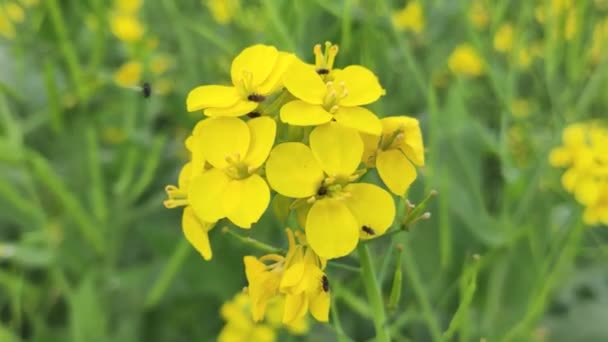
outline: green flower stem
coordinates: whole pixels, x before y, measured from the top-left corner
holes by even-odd
[[[374,266],[370,254],[370,252],[366,244],[359,244],[358,250],[361,266],[361,275],[367,295],[372,311],[372,317],[376,333],[376,341],[381,342],[386,341],[390,341],[390,335],[385,313],[381,290],[375,275]]]
[[[268,253],[283,254],[284,250],[275,247],[264,243],[258,240],[254,239],[250,237],[242,236],[234,231],[227,227],[222,228],[222,233],[227,234],[240,242],[245,245],[251,247],[260,251]]]
[[[192,250],[187,239],[181,238],[176,247],[172,255],[168,261],[161,274],[156,280],[154,284],[148,293],[145,300],[144,305],[145,308],[150,308],[156,306],[168,289],[179,270]]]

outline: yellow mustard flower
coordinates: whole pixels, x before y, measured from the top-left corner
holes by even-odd
[[[4,37],[7,39],[14,39],[16,35],[16,31],[15,24],[22,23],[25,17],[25,14],[21,6],[15,2],[7,2],[7,3],[0,5],[0,36]]]
[[[473,25],[476,28],[481,30],[486,28],[489,22],[489,16],[486,2],[483,0],[473,0],[470,4],[468,15],[469,20]]]
[[[276,122],[268,117],[259,117],[245,122],[240,119],[231,117],[219,117],[201,120],[200,133],[194,136],[194,143],[200,148],[205,159],[212,167],[191,180],[188,195],[189,201],[197,216],[206,221],[214,222],[223,218],[228,218],[236,225],[243,228],[250,228],[262,215],[268,206],[270,199],[270,192],[268,186],[262,177],[256,173],[266,159],[274,143],[276,131]]]
[[[245,342],[249,341],[272,342],[276,340],[276,332],[274,328],[267,324],[254,322],[249,311],[250,301],[249,296],[241,292],[236,295],[232,300],[223,304],[220,310],[220,315],[226,322],[218,337],[218,342]]]
[[[210,12],[213,18],[217,23],[225,25],[230,23],[233,19],[235,15],[239,10],[240,6],[240,0],[203,0]]]
[[[144,27],[137,17],[129,14],[122,14],[116,13],[111,16],[110,21],[110,25],[112,33],[119,39],[127,43],[131,43],[139,41],[142,37],[145,31]]]
[[[137,61],[130,61],[125,63],[113,74],[113,78],[114,82],[123,87],[128,87],[136,85],[140,83],[142,76],[143,70],[143,66],[141,62]]]
[[[206,260],[212,259],[212,252],[208,234],[210,230],[214,228],[216,223],[202,220],[197,216],[190,205],[188,198],[188,191],[191,180],[193,174],[198,173],[194,168],[192,163],[186,163],[181,171],[178,180],[178,187],[170,185],[165,189],[169,198],[164,203],[165,207],[169,208],[173,208],[181,206],[185,206],[182,217],[182,229],[185,237],[191,244],[201,255]]]
[[[268,254],[258,259],[252,256],[244,256],[246,276],[249,284],[247,290],[251,299],[252,307],[252,313],[254,321],[258,321],[264,318],[268,303],[277,296],[284,297],[284,305],[282,319],[283,324],[290,325],[297,324],[309,311],[316,320],[327,323],[330,306],[330,294],[329,281],[323,271],[326,266],[326,261],[315,253],[306,243],[306,238],[300,233],[297,244],[293,233],[290,229],[286,229],[289,243],[289,248],[286,255]]]
[[[417,119],[405,116],[394,116],[381,119],[383,129],[381,137],[364,134],[362,136],[365,147],[362,160],[368,167],[376,167],[378,171],[379,176],[390,191],[399,196],[404,196],[411,183],[415,180],[417,175],[415,167],[411,164],[418,166],[424,166],[425,161],[424,154],[424,149],[421,131]]]
[[[266,173],[270,186],[280,194],[292,198],[303,199],[299,202],[312,204],[306,215],[305,228],[308,243],[319,256],[330,259],[346,255],[353,251],[360,237],[364,238],[377,236],[383,234],[393,222],[395,213],[394,201],[389,193],[376,185],[365,183],[353,183],[362,174],[356,170],[362,157],[364,147],[362,139],[356,130],[332,122],[316,127],[309,135],[310,147],[302,143],[290,142],[277,145],[270,154],[266,166]]]
[[[423,7],[419,1],[409,1],[403,9],[397,11],[393,14],[392,19],[393,24],[397,29],[406,31],[410,31],[415,33],[420,34],[424,28],[425,24],[425,19],[423,11]]]
[[[493,43],[494,48],[498,51],[504,53],[510,52],[513,46],[514,35],[514,31],[513,27],[510,23],[506,23],[501,25],[497,31],[494,36]]]
[[[511,103],[511,111],[514,117],[519,119],[523,119],[529,117],[531,109],[531,107],[529,99],[525,98],[518,97],[518,98],[513,99]]]
[[[484,72],[484,66],[483,61],[475,49],[470,45],[465,43],[458,46],[455,49],[451,54],[448,60],[448,65],[451,71],[456,74],[468,76],[481,76]]]
[[[187,98],[187,108],[188,112],[203,110],[206,116],[240,116],[254,111],[268,96],[281,89],[283,85],[282,79],[293,58],[292,54],[278,51],[275,47],[258,44],[245,49],[232,61],[231,70],[232,86],[211,85],[199,86],[190,91]]]
[[[293,64],[285,76],[285,86],[297,99],[286,104],[281,108],[280,117],[283,122],[297,126],[313,126],[335,121],[342,125],[356,129],[362,132],[377,135],[381,133],[381,124],[375,114],[362,106],[374,102],[386,92],[380,85],[376,76],[370,71],[362,66],[352,65],[341,70],[333,69],[332,74],[332,80],[324,82],[313,66],[297,60]]]
[[[118,11],[122,14],[135,14],[140,10],[143,3],[143,0],[114,0],[113,5],[114,10]]]
[[[606,196],[604,192],[608,185],[608,130],[596,123],[576,123],[565,128],[562,137],[563,145],[552,150],[549,157],[550,164],[555,167],[567,167],[566,171],[562,177],[562,184],[566,191],[573,193],[577,201],[586,207],[584,219],[587,224],[606,223],[607,214],[601,210],[606,207]]]
[[[165,188],[168,198],[163,203],[166,208],[173,208],[185,206],[182,217],[182,229],[186,238],[205,260],[209,260],[213,257],[208,234],[215,226],[215,221],[206,221],[199,218],[195,213],[191,206],[188,196],[190,185],[193,179],[202,173],[206,171],[209,167],[205,160],[202,149],[198,143],[201,134],[202,122],[199,122],[194,128],[191,136],[188,137],[185,142],[186,148],[190,153],[190,162],[184,165],[178,177],[178,186],[169,185]]]
[[[531,47],[530,48],[526,47],[521,47],[518,52],[516,61],[518,66],[522,69],[526,69],[529,68],[533,61],[535,56],[532,54]]]

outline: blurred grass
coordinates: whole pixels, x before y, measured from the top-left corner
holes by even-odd
[[[467,19],[470,1],[422,1],[427,23],[421,36],[402,32],[391,25],[390,16],[404,1],[311,1],[263,0],[243,3],[232,25],[219,25],[200,1],[147,1],[141,14],[147,28],[146,37],[157,37],[158,45],[153,51],[127,48],[110,33],[108,17],[112,10],[108,2],[93,0],[82,2],[47,0],[27,9],[15,40],[0,39],[0,328],[0,341],[213,340],[222,325],[218,307],[245,285],[241,256],[253,252],[216,229],[211,236],[215,257],[208,264],[193,252],[181,235],[179,210],[169,211],[162,208],[163,186],[175,183],[184,154],[182,141],[200,115],[185,113],[185,94],[196,85],[226,82],[232,57],[245,46],[258,42],[273,44],[311,61],[313,44],[327,40],[340,44],[339,65],[358,63],[376,71],[388,95],[371,107],[380,115],[410,114],[419,117],[424,129],[428,163],[410,194],[410,201],[420,201],[431,188],[440,192],[431,205],[432,219],[419,224],[411,232],[371,246],[388,300],[392,279],[392,247],[399,243],[406,247],[402,259],[405,280],[398,309],[388,317],[395,341],[457,340],[518,341],[600,341],[608,339],[608,308],[607,233],[601,228],[583,229],[578,206],[560,188],[558,171],[550,169],[546,158],[567,123],[593,118],[606,118],[606,53],[594,68],[587,61],[594,25],[608,18],[601,1],[577,1],[578,34],[568,43],[550,26],[563,24],[548,20],[545,28],[535,20],[535,6],[554,7],[553,1],[489,1],[489,27],[478,31]],[[329,268],[336,310],[331,319],[340,318],[340,326],[317,326],[304,340],[347,338],[366,340],[373,336],[372,320],[357,273],[347,269]],[[156,53],[168,54],[175,64],[165,77],[172,81],[173,92],[144,100],[139,93],[113,85],[110,75],[133,54],[145,59]],[[545,42],[540,56],[524,71],[492,48],[493,33],[507,20],[516,28],[513,56],[536,40]],[[486,75],[476,78],[456,77],[447,68],[447,59],[455,45],[469,41],[485,61]],[[268,216],[251,232],[262,241],[282,244],[282,228]],[[523,97],[532,107],[526,119],[514,116],[512,102]],[[513,147],[512,129],[523,131],[521,141]],[[592,288],[592,299],[577,294],[583,285]]]

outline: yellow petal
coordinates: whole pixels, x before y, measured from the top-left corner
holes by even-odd
[[[258,260],[258,259],[252,256],[245,256],[243,260],[244,261],[246,276],[249,283],[253,282],[260,274],[266,270],[266,265]]]
[[[223,108],[208,108],[204,110],[204,115],[211,117],[225,116],[230,117],[236,117],[244,115],[254,111],[258,107],[258,103],[250,101],[238,100],[235,104],[229,107]]]
[[[304,262],[298,262],[288,267],[285,271],[281,280],[280,287],[283,292],[288,288],[293,287],[299,284],[303,279],[306,268]]]
[[[280,114],[281,121],[294,126],[314,126],[329,122],[332,120],[333,116],[319,105],[312,104],[298,100],[297,100],[286,103],[281,109]]]
[[[375,155],[378,149],[378,145],[380,140],[380,136],[370,135],[372,134],[361,133],[361,137],[364,144],[364,150],[361,161],[368,167],[373,167],[374,165]]]
[[[300,100],[296,100],[287,103],[281,107],[281,121],[294,126],[315,126],[323,124],[330,121],[334,117],[319,105],[311,104]]]
[[[284,196],[296,198],[301,198],[313,196],[317,191],[324,177],[323,171],[314,157],[312,152],[309,147],[301,143],[284,143],[276,146],[271,152],[266,163],[266,176],[271,187],[276,191]]]
[[[393,135],[395,131],[399,130],[402,131],[403,137],[401,140],[397,141],[395,145],[404,152],[407,157],[416,165],[423,166],[425,162],[424,153],[424,148],[422,136],[418,120],[414,118],[405,116],[393,116],[391,117],[383,118],[381,121],[383,128],[382,128],[385,139]]]
[[[327,88],[321,77],[316,72],[314,66],[305,63],[300,60],[294,60],[284,76],[284,84],[291,94],[303,101],[311,104],[315,104],[319,105],[323,103],[324,98],[327,92]]]
[[[285,299],[285,303],[283,317],[282,322],[285,324],[289,324],[294,322],[299,319],[305,315],[308,309],[308,301],[305,293],[301,293],[296,295],[286,295]]]
[[[242,228],[250,228],[252,224],[256,223],[265,211],[268,206],[270,199],[270,192],[266,183],[259,175],[253,174],[247,178],[239,180],[231,180],[225,190],[223,200],[223,204],[226,217],[232,221],[236,225]]]
[[[563,147],[559,147],[554,149],[550,151],[549,159],[550,165],[554,167],[564,167],[569,165],[572,161],[572,156],[570,152],[567,148]]]
[[[360,106],[374,102],[381,96],[385,94],[385,90],[381,87],[377,77],[367,68],[357,65],[352,65],[340,70],[335,70],[334,77],[334,82],[337,84],[344,82],[345,87],[348,92],[347,96],[339,102],[339,106]]]
[[[313,317],[317,320],[321,322],[327,322],[329,313],[330,305],[330,296],[329,292],[321,291],[315,297],[311,298],[309,305],[310,305],[309,310]]]
[[[384,183],[395,195],[404,196],[409,187],[416,178],[417,173],[415,168],[405,156],[402,151],[394,149],[379,152],[376,158],[376,167],[381,178]]]
[[[359,236],[359,226],[357,220],[342,200],[331,198],[324,198],[315,202],[308,213],[305,230],[308,243],[318,256],[328,259],[336,258],[347,255],[354,250],[357,244]]]
[[[328,124],[316,127],[310,134],[310,145],[312,152],[324,171],[331,176],[349,176],[355,171],[361,160],[363,152],[363,142],[358,132],[354,130],[332,122]]]
[[[186,238],[190,243],[202,256],[205,260],[209,260],[213,257],[208,235],[209,230],[213,228],[214,223],[205,222],[198,219],[191,208],[192,207],[185,207],[182,218],[182,229]]]
[[[281,51],[271,73],[268,77],[262,84],[257,87],[257,92],[264,95],[271,94],[279,90],[283,87],[283,80],[285,73],[288,69],[295,58],[294,54],[283,52]]]
[[[192,166],[191,162],[189,162],[184,165],[181,170],[178,179],[178,185],[180,189],[180,190],[184,191],[188,188],[191,177],[192,170]]]
[[[251,134],[251,138],[248,150],[244,162],[251,167],[257,168],[263,164],[267,157],[275,141],[276,129],[276,122],[269,117],[258,117],[247,122]]]
[[[198,218],[204,221],[211,222],[215,222],[226,216],[222,204],[223,194],[230,180],[230,179],[225,173],[218,169],[212,169],[203,173],[192,179],[188,191],[188,201]]]
[[[279,55],[278,50],[272,46],[257,44],[243,50],[233,61],[231,67],[231,76],[233,84],[237,88],[242,89],[243,82],[248,83],[249,86],[256,87],[266,80],[272,71]]]
[[[208,85],[206,86],[199,86],[190,91],[188,94],[186,102],[188,111],[191,112],[213,107],[218,108],[224,108],[232,106],[238,102],[240,98],[236,88],[228,86]]]
[[[345,187],[345,191],[351,194],[345,201],[348,207],[359,223],[360,232],[362,232],[361,227],[366,226],[374,231],[373,236],[365,232],[360,235],[365,238],[378,236],[384,233],[393,223],[395,216],[395,205],[392,196],[385,190],[373,184],[365,183],[351,183]]]
[[[379,136],[382,131],[382,126],[380,121],[374,113],[362,107],[341,107],[334,115],[335,120],[342,125],[352,128],[364,133]]]
[[[589,206],[595,205],[597,201],[600,196],[599,186],[598,182],[597,182],[592,179],[583,179],[576,184],[574,193],[576,198],[578,202],[584,205]]]
[[[201,142],[200,144],[202,152],[208,162],[216,168],[224,168],[228,166],[227,157],[234,159],[244,159],[250,143],[250,132],[249,128],[245,122],[237,118],[225,117],[208,118],[207,121],[200,129]]]

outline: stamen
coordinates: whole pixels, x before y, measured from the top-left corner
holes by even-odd
[[[167,193],[168,199],[162,202],[164,206],[169,209],[175,208],[180,206],[184,206],[188,205],[187,194],[186,192],[173,185],[169,185],[165,187],[165,192]]]

